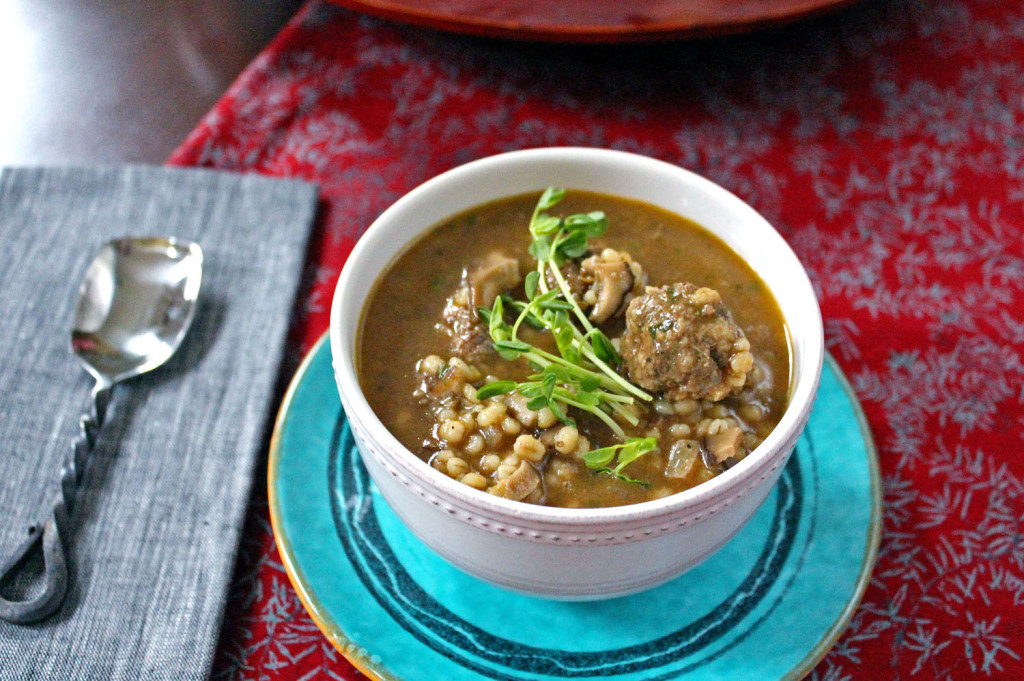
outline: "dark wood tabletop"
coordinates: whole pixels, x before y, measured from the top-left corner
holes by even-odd
[[[9,0],[0,5],[0,119],[0,165],[137,162],[161,163],[176,148],[244,67],[267,44],[301,4],[299,0]]]

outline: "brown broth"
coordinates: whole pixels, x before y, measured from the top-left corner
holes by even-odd
[[[538,196],[533,194],[503,199],[475,207],[439,224],[404,252],[376,284],[362,316],[358,350],[358,372],[362,389],[375,413],[400,442],[429,462],[438,451],[435,416],[414,394],[421,383],[416,362],[430,355],[449,357],[448,337],[437,326],[448,296],[459,286],[464,266],[497,248],[530,267],[528,223]],[[787,404],[790,369],[788,336],[778,305],[759,277],[739,256],[714,235],[689,220],[643,202],[584,191],[571,191],[552,213],[560,215],[601,210],[607,214],[610,230],[593,244],[598,248],[609,247],[628,252],[642,265],[652,286],[688,282],[716,289],[749,341],[762,379],[756,390],[756,403],[765,415],[754,423],[738,418],[744,399],[754,400],[752,389],[725,399],[719,404],[761,440],[777,424]],[[722,468],[700,462],[685,479],[667,478],[661,471],[665,464],[665,453],[651,453],[629,465],[628,475],[651,483],[646,487],[621,481],[570,462],[568,482],[547,485],[542,504],[584,507],[621,505],[648,500],[687,489],[721,472]],[[495,356],[474,365],[483,373],[520,380],[529,370]],[[580,431],[590,437],[593,448],[614,442],[595,419],[579,419]],[[667,428],[677,417],[664,417],[652,413],[644,428]],[[543,465],[551,466],[556,458],[567,460],[573,457],[549,457]]]

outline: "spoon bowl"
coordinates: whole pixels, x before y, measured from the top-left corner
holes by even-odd
[[[96,443],[115,384],[163,365],[175,353],[193,321],[202,274],[203,255],[198,243],[170,238],[121,238],[105,244],[87,269],[72,322],[71,350],[95,380],[90,411],[81,417],[79,436],[66,456],[60,474],[60,488],[47,521],[29,528],[27,539],[0,568],[0,584],[13,577],[16,571],[28,564],[26,558],[37,544],[41,544],[45,573],[45,587],[39,595],[25,600],[8,600],[0,596],[0,619],[25,624],[46,618],[61,605],[68,586],[66,555],[70,538],[68,524],[85,467]]]
[[[200,247],[196,243],[162,238],[124,238],[107,243],[88,268],[79,291],[79,302],[73,318],[71,337],[72,351],[97,380],[112,384],[154,369],[168,360],[179,346],[193,318],[201,278],[203,257]]]

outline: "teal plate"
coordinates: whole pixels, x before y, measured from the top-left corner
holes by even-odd
[[[311,616],[336,648],[371,678],[403,680],[442,679],[446,681],[592,679],[651,681],[674,679],[743,679],[800,678],[818,662],[846,627],[867,584],[880,537],[881,495],[876,455],[860,409],[838,366],[829,357],[810,421],[775,489],[741,532],[707,561],[671,582],[638,595],[593,602],[559,602],[515,594],[474,579],[444,561],[408,532],[383,500],[362,465],[336,391],[328,343],[322,338],[303,362],[286,395],[272,439],[269,468],[270,511],[277,542],[289,576]]]

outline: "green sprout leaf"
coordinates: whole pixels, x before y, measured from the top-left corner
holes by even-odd
[[[483,386],[477,391],[477,399],[482,400],[509,393],[515,390],[517,386],[517,382],[510,380],[503,380],[490,383]]]
[[[601,211],[595,211],[587,214],[578,214],[572,215],[566,218],[565,223],[567,228],[583,233],[589,239],[601,236],[608,230],[608,222],[605,214]]]
[[[524,284],[526,296],[528,300],[534,300],[537,296],[540,273],[535,270],[528,273],[525,278]]]
[[[596,449],[586,453],[583,457],[585,464],[594,471],[610,474],[621,480],[634,484],[646,485],[647,483],[626,476],[623,472],[624,468],[642,456],[657,449],[657,439],[649,436],[644,438],[629,438],[624,443]],[[610,464],[617,458],[616,465],[610,468]]]
[[[617,450],[615,445],[591,450],[583,455],[584,462],[590,469],[600,469],[611,463],[615,456]]]
[[[585,233],[581,231],[574,231],[568,233],[563,239],[559,241],[556,249],[556,253],[566,259],[573,259],[581,257],[588,251],[588,240]]]
[[[552,254],[551,241],[550,236],[544,235],[534,239],[529,248],[529,253],[539,261],[546,261],[550,259]]]
[[[588,340],[597,357],[607,362],[617,365],[621,363],[621,357],[611,342],[604,333],[596,329],[588,335]]]
[[[562,221],[554,217],[546,215],[540,215],[537,220],[533,225],[531,230],[534,235],[540,236],[554,233],[561,227]]]
[[[564,197],[566,193],[565,189],[553,187],[548,187],[542,194],[535,209],[535,214],[548,210],[558,204]]]

